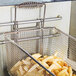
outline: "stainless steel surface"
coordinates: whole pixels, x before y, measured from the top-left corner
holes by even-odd
[[[71,14],[70,27],[70,35],[76,38],[76,1],[72,1],[71,6]],[[76,53],[76,48],[76,44],[75,41],[74,41],[70,39],[69,40],[69,56],[67,56],[71,59],[75,60],[76,62],[76,57],[74,53]],[[75,44],[75,46],[72,45],[72,43]]]
[[[18,34],[15,32],[15,33],[12,33],[12,34],[17,34],[19,38],[24,38],[25,40],[22,40],[20,41],[21,43],[26,41],[28,43],[27,41],[29,41],[29,38],[28,37],[34,37],[34,41],[31,41],[30,45],[32,43],[32,44],[35,43],[36,44],[35,42],[36,42],[37,39],[37,37],[34,37],[34,36],[36,36],[37,33],[37,31],[39,31],[39,35],[43,36],[41,34],[41,29],[38,30],[38,29],[35,29],[35,30],[30,30],[28,31],[27,29],[26,31],[21,31],[21,32],[18,32]],[[11,54],[13,54],[13,55],[9,55],[10,53],[8,54],[8,58],[9,56],[13,56],[14,55],[15,58],[17,55],[16,51],[11,53]],[[12,62],[12,64],[10,65],[8,63],[9,63],[10,59],[7,58],[8,60],[7,60],[8,67],[7,67],[9,69],[11,67],[12,64],[15,64]],[[4,34],[11,38],[11,33],[10,34]],[[10,48],[13,48],[13,45],[10,44]],[[36,50],[37,50],[37,48],[36,47],[32,47],[28,49],[36,48]],[[49,28],[48,29],[47,28],[44,28],[44,32],[45,30],[48,30]],[[47,33],[43,35],[50,35]],[[7,46],[8,43],[6,43],[6,46],[9,47],[9,45]],[[48,38],[48,36],[45,36],[46,38]],[[45,67],[43,68],[46,69],[50,73]],[[49,29],[53,29],[53,27]],[[27,41],[26,40],[25,38],[27,38]],[[32,51],[29,50],[32,53]],[[55,76],[52,74],[52,76]],[[42,38],[40,37],[39,39]],[[21,54],[24,55],[20,52]],[[15,59],[14,61],[16,61]],[[10,49],[13,50],[13,49]],[[40,64],[43,67],[42,65]],[[18,42],[19,43],[19,41]],[[38,49],[39,50],[39,48]],[[16,54],[16,56],[15,55]],[[10,35],[10,36],[9,35]],[[52,35],[53,36],[53,35]],[[50,36],[49,36],[50,37]],[[32,40],[33,40],[33,39]],[[40,43],[39,44],[40,44]],[[17,49],[16,49],[17,50]],[[19,49],[18,50],[19,50]],[[36,51],[37,52],[37,51]],[[15,53],[15,54],[14,54]],[[19,57],[18,57],[19,58]],[[12,59],[13,60],[13,59]],[[37,62],[37,61],[36,61]]]
[[[46,68],[34,58],[32,56],[29,52],[26,52],[28,51],[22,48],[16,43],[12,40],[7,37],[5,38],[10,41],[10,42],[16,46],[23,52],[27,55],[29,56],[27,57],[29,57],[33,60],[40,66],[50,74],[50,75],[55,76],[55,75]],[[8,63],[7,62],[7,64],[8,64]],[[7,68],[8,68],[8,67],[7,66]]]
[[[68,54],[69,45],[68,47],[69,37],[71,41],[73,46],[75,46],[75,43],[74,45],[73,41],[76,42],[76,39],[75,38],[71,36],[66,34],[60,30],[54,27],[44,27],[43,30],[43,36],[44,34],[43,39],[43,49],[42,47],[43,51],[43,55],[48,54],[46,55],[50,55],[54,54],[55,51],[58,51],[58,56],[64,59],[68,64],[72,66],[72,67],[76,72],[76,61],[69,58],[68,59],[69,52]],[[32,28],[28,28],[27,30],[27,28],[22,30],[22,29],[18,31],[7,33],[3,34],[9,37],[11,40],[11,34],[15,35],[14,34],[18,36],[17,43],[19,46],[25,50],[27,50],[30,54],[40,52],[40,47],[41,43],[40,41],[42,34],[41,36],[41,31],[39,27],[39,29],[36,27]],[[7,47],[6,47],[4,51],[8,50],[7,51],[7,53],[5,53],[5,55],[7,59],[3,58],[7,61],[8,67],[6,68],[10,69],[18,60],[20,60],[24,58],[24,56],[27,56],[23,53],[21,53],[21,50],[17,48],[18,47],[14,45],[8,41],[6,44]],[[5,64],[5,66],[7,66],[6,63],[6,61],[3,65]],[[3,44],[3,48],[4,46],[5,47],[5,44]],[[73,54],[76,56],[76,53]],[[72,51],[74,51],[73,48]],[[38,31],[38,35],[37,33]],[[1,44],[0,46],[2,46]],[[38,45],[38,47],[36,46]],[[5,48],[2,49],[3,50]],[[37,43],[38,41],[38,44]]]
[[[39,8],[43,6],[44,4],[44,9],[43,16],[42,20],[44,20],[40,23],[42,23],[41,28],[42,35],[41,38],[42,36],[41,41],[42,46],[41,44],[41,50],[40,50],[43,55],[42,51],[43,51],[42,47],[43,49],[42,45],[43,47],[43,29],[42,28],[44,27],[45,17],[46,8],[46,4],[45,3],[33,2],[29,1],[31,2],[25,2],[15,6],[15,15],[14,24],[12,28],[12,31],[18,31],[18,21],[16,20],[17,16],[16,13],[17,15],[17,10],[18,6],[20,8],[26,8],[24,7],[29,8],[33,8],[31,9],[35,8]],[[15,34],[16,35],[12,35],[11,38],[13,38],[16,42],[17,40],[17,35]],[[39,14],[40,14],[40,13],[39,12]]]
[[[39,45],[40,45],[41,43],[40,43],[40,39],[42,39],[42,32],[41,29],[40,30],[30,30],[28,31],[27,29],[26,31],[21,31],[21,32],[18,32],[18,34],[17,33],[13,33],[13,34],[17,34],[19,38],[24,38],[25,40],[22,40],[20,41],[20,44],[19,41],[17,41],[19,43],[19,45],[11,40],[11,34],[5,34],[8,38],[9,41],[11,41],[12,43],[15,44],[16,46],[14,46],[9,42],[6,43],[6,46],[7,46],[7,51],[9,52],[7,53],[8,56],[7,56],[7,69],[8,69],[8,71],[9,71],[11,67],[17,62],[16,60],[18,60],[24,57],[23,56],[26,56],[25,53],[28,54],[29,57],[31,57],[33,60],[36,61],[36,63],[37,63],[47,71],[53,76],[55,75],[50,72],[49,70],[46,69],[44,66],[42,66],[39,62],[32,58],[31,55],[29,53],[33,53],[33,51],[35,52],[37,52],[37,49],[39,53],[39,48],[38,49],[35,47],[36,45],[33,44],[36,44],[36,40],[38,39],[35,37],[37,33],[37,31],[39,31],[39,36],[41,36],[41,37],[39,38]],[[52,36],[53,37],[54,33],[53,34],[51,33],[51,35],[50,36],[48,36],[49,35],[49,32],[50,32],[55,29],[55,28],[52,27],[52,28],[45,28],[43,29],[43,34],[44,36],[43,36],[43,39],[45,37],[45,39],[48,38]],[[22,43],[24,43],[26,41],[26,44],[24,44],[27,48],[30,49],[29,51],[26,49],[27,51],[24,50],[23,48],[20,47],[24,45]],[[28,37],[34,37],[34,40],[33,39],[30,41]],[[24,51],[24,54],[20,52],[20,54],[19,53],[18,51],[21,51],[22,50]],[[31,48],[28,48],[29,46],[26,46],[29,45],[28,43],[30,43],[30,46]],[[10,64],[10,60],[11,60],[11,58],[12,58],[12,61],[11,61],[12,63]],[[14,56],[14,59],[12,58],[12,56]],[[20,55],[20,57],[16,57]],[[26,38],[27,38],[27,41],[26,41]],[[17,47],[20,49],[17,49]],[[32,52],[31,49],[33,50]],[[47,31],[47,33],[45,33]],[[12,48],[14,48],[14,50]],[[17,50],[16,52],[15,50]],[[19,54],[17,55],[17,53]],[[20,54],[22,54],[22,56]],[[15,60],[15,58],[17,59]],[[57,32],[55,33],[56,34]],[[32,44],[32,47],[31,44]],[[49,30],[49,29],[51,29]],[[46,35],[48,35],[46,36]],[[10,47],[9,46],[10,45]],[[19,46],[19,45],[21,45]],[[10,50],[9,49],[10,48]],[[42,49],[44,49],[42,48]],[[51,30],[51,31],[50,31]],[[22,44],[22,45],[21,44]],[[40,47],[40,46],[39,46]],[[11,50],[11,51],[10,51]],[[13,50],[13,51],[12,51]],[[34,50],[35,50],[35,51]],[[12,51],[12,52],[11,52]],[[28,51],[28,52],[27,52]],[[12,55],[11,55],[12,54]],[[11,56],[11,57],[10,56]],[[10,59],[9,58],[10,58]],[[13,61],[13,62],[12,61]],[[10,64],[10,65],[9,64]]]
[[[25,24],[38,23],[42,22],[44,20],[42,19],[34,19],[36,20],[31,20],[19,21],[17,23],[18,25]],[[4,23],[0,23],[0,27],[9,26],[11,26],[12,32],[13,30],[13,28],[14,22],[6,22]],[[45,18],[45,22],[53,21],[60,20],[62,19],[61,15],[60,17],[57,17]],[[28,30],[36,28],[36,26],[31,26],[33,27],[26,27],[20,28],[16,28],[16,30],[22,30],[25,29],[23,30],[28,29],[26,30],[30,29]],[[10,31],[8,32],[4,32],[0,33],[0,35],[9,33],[13,33]],[[5,42],[4,41],[6,40],[1,40],[0,43],[1,44],[5,44]],[[11,19],[11,21],[12,21],[12,20]]]
[[[38,24],[40,23],[38,23],[36,27],[29,27],[21,29],[17,30],[19,31],[16,31],[12,32],[14,31],[10,32],[5,32],[4,35],[7,34],[5,35],[9,34],[13,35],[11,34],[17,34],[18,32],[27,31],[36,31],[37,33],[35,37],[22,38],[17,38],[18,41],[31,40],[36,39],[40,39],[41,37],[39,35],[39,31],[41,30]],[[58,31],[52,29],[55,27],[45,27],[43,28],[44,30],[47,29],[49,30],[50,28],[51,33],[52,34],[43,36],[43,38],[54,37],[61,35],[60,34],[56,32]],[[3,44],[5,44],[5,39],[1,40],[0,41],[0,45]],[[3,34],[2,33],[2,35],[3,35]],[[37,43],[38,43],[38,42],[37,41]],[[38,46],[38,45],[37,44],[37,46]]]
[[[37,48],[36,53],[38,53],[39,44],[39,40],[37,40],[36,43],[36,50]],[[38,22],[37,21],[36,26],[37,29],[40,28],[40,23]],[[39,31],[37,31],[36,34],[37,38],[39,34]],[[39,11],[39,18],[41,17],[40,14],[41,16],[41,11]]]
[[[46,55],[50,55],[54,54],[54,52],[58,51],[58,57],[60,57],[64,59],[68,64],[68,65],[72,66],[72,67],[76,72],[76,61],[69,58],[68,57],[68,53],[69,55],[68,51],[69,45],[68,47],[69,37],[72,41],[76,42],[76,39],[75,38],[71,36],[66,34],[60,30],[54,27],[51,28],[47,27],[43,29],[43,49],[42,47],[43,51],[43,55],[48,54]],[[39,54],[40,50],[40,45],[41,45],[40,39],[42,35],[41,32],[41,30],[39,30],[35,31],[37,30],[30,30],[28,31],[29,30],[23,31],[18,32],[18,34],[17,32],[18,38],[23,39],[16,42],[17,46],[16,46],[9,42],[5,44],[8,44],[6,45],[7,47],[7,52],[8,50],[7,55],[8,53],[7,58],[8,59],[7,62],[8,66],[7,67],[9,71],[11,67],[18,61],[24,58],[25,58],[26,55],[24,53],[20,53],[22,52],[21,49],[17,48],[19,47],[22,48],[23,51],[27,50],[28,52],[28,53],[32,54],[38,52]],[[6,35],[11,41],[11,33],[9,34],[6,34]],[[37,48],[36,49],[37,44],[36,46],[37,39],[39,43],[38,45],[39,47]],[[40,38],[37,37],[37,31],[39,32],[39,34]],[[56,30],[56,32],[51,31],[53,30]],[[57,37],[56,35],[59,33],[59,34]],[[73,42],[72,44],[74,46],[75,46]],[[16,34],[17,33],[15,33],[12,33],[12,34]],[[33,36],[33,39],[28,39],[31,38],[32,38]],[[76,52],[74,55],[76,56]],[[46,36],[47,34],[47,38]]]
[[[56,28],[58,30],[64,34],[64,35],[68,36],[68,46],[67,53],[67,57],[65,61],[70,65],[72,66],[72,67],[75,71],[76,73],[76,62],[75,57],[76,59],[76,52],[75,54],[76,50],[75,51],[76,43],[76,38],[72,36],[67,34]],[[71,53],[72,53],[72,54],[71,55]]]
[[[24,30],[22,30],[14,32],[11,32],[7,33],[9,32],[4,33],[4,35],[11,34],[11,35],[16,34],[20,32],[31,31],[35,31],[36,32],[36,36],[32,37],[28,37],[26,38],[27,37],[21,38],[17,38],[18,43],[19,42],[24,41],[37,39],[37,49],[38,47],[39,42],[38,44],[39,40],[38,39],[42,38],[39,36],[39,32],[41,29],[37,27],[35,28],[34,26],[33,30],[31,26],[30,29],[27,29],[27,28]],[[43,38],[47,38],[56,37],[60,35],[59,33],[56,32],[58,31],[54,32],[53,33],[53,29],[54,27],[49,28],[51,27],[49,27],[45,28],[47,27],[43,28],[44,30],[47,29],[49,30],[50,28],[51,34],[47,35],[44,36],[43,34]],[[4,40],[0,40],[0,45],[5,44],[6,44],[5,39]]]
[[[41,43],[40,48],[40,54],[44,55],[43,54],[43,30],[45,21],[46,9],[46,4],[44,4],[44,8],[43,21],[41,23],[41,28],[40,26],[41,32],[41,40],[40,43],[41,41],[40,45]]]
[[[21,21],[17,21],[18,23],[18,25],[25,24],[29,24],[38,22],[42,22],[44,20],[42,19],[36,19],[32,20],[27,20],[23,21],[25,20]],[[53,21],[60,20],[63,18],[61,17],[52,17],[50,18],[45,18],[45,22]],[[14,25],[14,21],[10,22],[0,23],[0,27],[9,26],[10,26]]]
[[[72,1],[71,6],[71,14],[70,27],[70,34],[75,37],[76,37],[76,9],[75,4],[76,6],[76,1]]]
[[[12,28],[10,32],[5,32],[0,34],[2,35],[3,34],[7,36],[8,38],[8,40],[4,38],[2,39],[1,43],[0,47],[1,45],[2,51],[1,49],[2,54],[0,59],[2,67],[1,67],[0,71],[5,69],[5,66],[8,70],[7,74],[8,73],[12,66],[18,61],[22,59],[26,58],[26,53],[29,56],[41,66],[51,74],[51,72],[50,72],[43,66],[37,61],[33,58],[32,58],[30,54],[36,53],[39,52],[37,53],[42,53],[43,55],[48,54],[46,55],[50,55],[54,54],[54,52],[58,51],[58,57],[60,57],[64,59],[68,64],[72,66],[73,70],[75,70],[76,72],[76,60],[69,58],[68,59],[69,55],[70,55],[68,49],[69,51],[69,39],[71,40],[72,46],[75,46],[76,39],[75,38],[71,36],[66,34],[60,30],[54,27],[44,27],[44,23],[46,22],[60,20],[63,18],[60,16],[49,18],[45,18],[46,6],[45,4],[44,7],[43,18],[41,18],[41,8],[42,4],[39,3],[38,6],[33,3],[33,5],[31,2],[31,5],[24,3],[25,4],[21,4],[20,7],[31,7],[29,6],[36,7],[34,6],[39,7],[40,11],[39,14],[39,18],[37,19],[31,20],[17,21],[16,18],[18,16],[16,16],[17,11],[16,11],[18,7],[16,5],[15,8],[15,18],[13,22],[11,17],[11,22],[0,23],[1,27],[6,26],[11,26]],[[20,28],[18,28],[18,25],[26,24],[30,24],[28,23],[36,23],[36,26],[32,27]],[[76,53],[74,53],[75,58],[76,57]],[[75,50],[73,49],[71,50],[75,52]],[[4,51],[5,53],[2,52]],[[6,44],[5,42],[6,40]],[[4,76],[6,76],[5,74]]]

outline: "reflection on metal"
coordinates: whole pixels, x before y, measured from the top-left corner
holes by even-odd
[[[70,27],[70,35],[76,38],[76,1],[72,1],[71,4],[71,14]],[[76,45],[75,41],[72,41],[70,38],[69,40],[69,51],[68,49],[69,56],[68,57],[73,60],[76,60],[76,55],[75,57],[76,50],[76,46],[73,46],[72,43],[74,43]],[[73,51],[72,52],[72,50],[73,50]]]
[[[38,22],[42,22],[44,20],[42,19],[35,19],[33,20],[29,20],[17,21],[18,23],[18,25],[27,24],[35,23]],[[50,18],[45,18],[45,22],[54,21],[61,20],[63,18],[61,17],[52,17]],[[8,22],[0,23],[0,27],[6,26],[10,26],[14,25],[14,21],[10,22]]]
[[[10,32],[6,32],[5,31],[4,36],[6,35],[10,35],[11,33],[11,35],[16,34],[21,32],[30,31],[36,31],[37,32],[37,36],[33,37],[23,38],[18,38],[17,41],[25,41],[29,40],[40,39],[41,38],[38,34],[38,33],[41,29],[40,28],[32,27],[27,27],[27,28],[19,30],[20,31],[16,31],[12,32],[14,31]],[[55,27],[44,27],[43,30],[47,30],[46,29],[50,30],[51,33],[48,35],[43,35],[43,39],[44,38],[56,37],[60,35],[58,32],[59,31],[53,32],[53,31]],[[5,44],[5,40],[0,40],[0,44]]]

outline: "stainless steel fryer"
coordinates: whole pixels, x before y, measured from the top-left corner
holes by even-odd
[[[43,44],[41,44],[42,38],[41,29],[35,29],[37,28],[27,30],[27,29],[19,31],[20,32],[14,32],[10,34],[6,34],[6,40],[7,56],[7,61],[6,59],[7,63],[7,67],[8,71],[9,72],[11,68],[12,68],[14,64],[20,60],[25,59],[27,56],[32,57],[29,55],[36,53],[42,53],[42,52],[39,51],[43,51],[43,54],[44,55],[52,55],[56,52],[58,52],[58,57],[60,57],[64,59],[68,64],[68,65],[72,66],[73,70],[76,71],[76,60],[69,57],[70,56],[69,51],[69,40],[71,40],[71,42],[72,42],[70,46],[75,46],[76,39],[72,37],[71,36],[64,33],[58,29],[54,27],[44,27],[43,30]],[[72,49],[71,51],[74,52],[74,56],[76,56],[75,50]],[[38,62],[39,61],[35,62],[38,63]],[[45,69],[44,66],[43,68]]]
[[[54,76],[53,73],[52,73],[49,71],[37,61],[33,58],[32,59],[31,54],[37,53],[41,53],[43,55],[51,55],[55,53],[57,50],[58,52],[58,57],[60,57],[64,59],[68,64],[69,66],[70,64],[75,72],[76,70],[76,58],[73,58],[71,57],[71,53],[69,52],[71,52],[75,55],[73,56],[76,57],[76,50],[71,47],[76,46],[75,43],[76,45],[76,39],[71,36],[66,34],[60,30],[55,27],[45,27],[44,24],[45,22],[57,20],[61,20],[62,18],[63,17],[59,16],[51,18],[45,18],[46,9],[46,5],[44,2],[43,4],[39,3],[37,5],[37,3],[33,5],[31,3],[31,6],[27,5],[30,3],[25,3],[15,6],[15,16],[14,21],[10,22],[4,23],[1,23],[1,25],[3,24],[3,26],[11,26],[11,30],[10,32],[2,33],[1,34],[6,38],[2,41],[1,42],[1,50],[6,49],[4,51],[1,51],[1,57],[0,61],[2,61],[1,64],[1,69],[0,71],[4,71],[4,76],[8,73],[11,75],[9,71],[14,64],[16,64],[17,61],[24,59],[28,56],[41,66],[43,68],[47,71],[53,76]],[[41,16],[40,14],[38,19],[31,20],[19,21],[17,21],[16,17],[17,19],[17,8],[28,8],[30,7],[35,8],[36,5],[38,9],[39,8],[43,7],[44,4],[44,8],[43,17],[39,17]],[[36,23],[36,26],[34,27],[19,28],[18,26],[22,24],[27,24],[29,23]],[[71,48],[69,49],[69,44]],[[70,41],[71,43],[68,42]],[[70,51],[68,50],[72,50]]]

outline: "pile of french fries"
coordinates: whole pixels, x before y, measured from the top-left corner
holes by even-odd
[[[42,55],[38,53],[37,54],[33,54],[32,57],[33,57],[38,61],[50,71],[57,76],[76,76],[76,75],[72,73],[72,69],[70,65],[69,67],[66,62],[62,59],[58,57],[57,58],[57,53],[53,54],[55,55],[49,56],[46,55],[42,57]],[[10,72],[12,75],[13,76],[52,76],[47,72],[35,62],[30,58],[28,56],[25,60],[19,61],[11,68]]]

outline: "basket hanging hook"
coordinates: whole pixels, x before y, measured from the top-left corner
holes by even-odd
[[[20,7],[18,8],[24,8],[22,7],[27,8],[34,8],[38,7],[36,8],[41,7],[45,4],[44,3],[36,2],[29,1],[31,2],[25,2],[18,5],[16,5]]]

